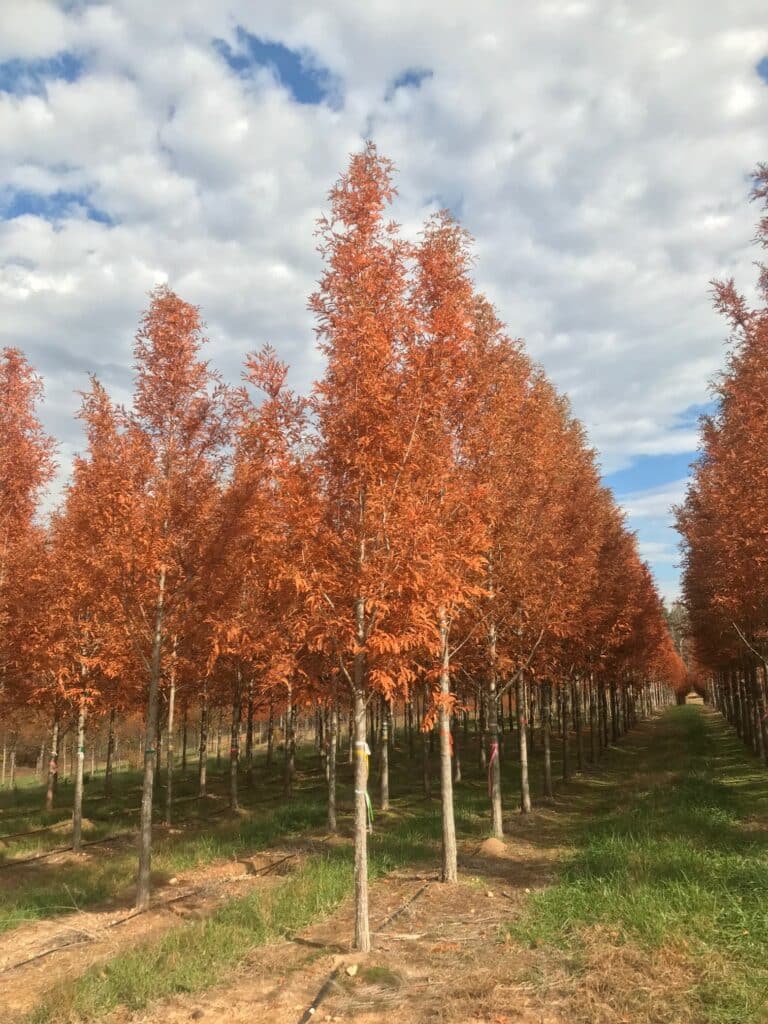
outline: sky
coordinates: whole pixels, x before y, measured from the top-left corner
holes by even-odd
[[[292,385],[306,392],[322,370],[305,304],[321,269],[312,234],[329,188],[367,137],[397,164],[399,195],[394,214],[413,239],[426,216],[442,206],[451,209],[475,238],[477,284],[571,402],[585,424],[606,475],[667,600],[678,594],[678,549],[669,509],[681,499],[697,442],[697,416],[711,409],[709,384],[723,362],[727,330],[711,308],[710,280],[733,275],[750,296],[757,210],[748,203],[751,169],[768,158],[768,21],[764,0],[703,4],[698,0],[546,0],[524,5],[503,0],[408,0],[322,0],[126,0],[105,2],[0,1],[0,345],[19,346],[46,379],[44,423],[60,442],[59,487],[82,440],[74,416],[89,373],[96,373],[120,401],[130,395],[132,338],[151,287],[163,281],[202,310],[210,340],[208,357],[228,381],[238,381],[245,353],[270,341],[290,364]]]

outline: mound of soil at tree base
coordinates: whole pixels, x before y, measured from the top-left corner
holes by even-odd
[[[66,819],[66,820],[58,823],[50,827],[51,828],[47,831],[59,833],[68,833],[72,831],[72,819]],[[83,817],[81,827],[83,832],[87,832],[91,831],[96,827],[90,819]]]
[[[493,858],[507,858],[511,855],[507,846],[503,840],[494,837],[490,837],[481,844],[478,851],[478,855]]]

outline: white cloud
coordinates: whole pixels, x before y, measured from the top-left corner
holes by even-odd
[[[665,518],[669,516],[674,505],[680,504],[684,497],[687,481],[684,477],[683,479],[658,487],[622,496],[618,499],[620,504],[631,518]]]
[[[555,1],[514,8],[500,0],[400,5],[270,0],[175,0],[157,17],[157,0],[126,0],[64,7],[41,0],[5,0],[0,6],[0,58],[44,59],[70,48],[85,62],[78,81],[52,80],[38,95],[0,95],[0,187],[82,194],[113,223],[95,223],[75,204],[53,225],[36,216],[0,224],[0,315],[4,342],[22,346],[49,380],[48,421],[69,446],[77,444],[74,391],[93,369],[119,390],[130,381],[130,339],[150,286],[164,278],[203,309],[212,341],[211,356],[229,379],[237,379],[245,350],[269,340],[293,363],[293,381],[304,389],[319,369],[305,302],[320,269],[312,232],[329,186],[368,133],[400,167],[398,217],[411,233],[437,203],[451,203],[477,239],[477,276],[516,335],[522,335],[585,420],[607,471],[629,465],[634,456],[685,452],[695,447],[695,432],[680,414],[707,397],[707,382],[721,363],[725,329],[710,308],[708,280],[732,272],[746,285],[753,277],[751,240],[756,210],[747,204],[748,173],[766,153],[767,88],[754,71],[768,47],[763,0],[716,5],[655,0],[640,5]],[[342,106],[297,104],[269,71],[238,77],[212,45],[215,37],[237,44],[236,27],[312,54],[342,82]],[[633,518],[648,522],[682,496],[678,486],[626,499]],[[390,89],[407,68],[432,71],[416,88]]]

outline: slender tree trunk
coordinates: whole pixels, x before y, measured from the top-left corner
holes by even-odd
[[[207,795],[207,765],[208,755],[207,751],[208,729],[208,698],[206,690],[204,690],[201,701],[200,724],[199,760],[198,769],[198,795],[202,798]]]
[[[521,811],[524,814],[530,813],[532,808],[530,792],[528,764],[527,733],[525,721],[525,709],[520,678],[518,673],[515,683],[515,689],[520,765],[520,777]]]
[[[238,795],[239,740],[240,734],[241,710],[241,671],[238,666],[233,686],[233,693],[230,738],[229,781],[229,802],[230,810],[234,813],[239,810]]]
[[[288,702],[285,717],[286,729],[284,750],[285,754],[284,763],[284,794],[287,798],[292,795],[295,770],[295,706],[292,699],[292,687],[289,683]]]
[[[77,730],[77,753],[75,771],[73,807],[73,831],[72,848],[75,853],[80,852],[82,839],[82,816],[84,769],[85,751],[84,747],[85,739],[85,722],[86,718],[85,701],[81,698],[78,709]]]
[[[441,612],[439,623],[441,646],[440,692],[441,700],[438,715],[440,746],[441,809],[442,827],[442,861],[441,880],[446,883],[455,883],[458,879],[456,834],[454,812],[451,749],[450,716],[450,665],[449,628],[445,612]]]
[[[253,786],[254,782],[254,714],[253,679],[251,675],[249,678],[247,692],[247,713],[245,747],[246,775],[247,782],[249,786]]]
[[[410,693],[406,705],[406,722],[408,749],[408,756],[411,761],[415,758],[414,730],[413,699]]]
[[[430,732],[422,730],[422,773],[423,791],[425,799],[431,799],[431,773],[430,752],[431,748],[430,737]],[[426,711],[426,704],[422,703],[421,713],[419,717],[422,722]],[[425,686],[422,697],[426,702],[426,686]]]
[[[590,728],[590,762],[594,764],[597,759],[597,730],[598,726],[597,717],[597,710],[596,693],[594,681],[590,676],[588,685]]]
[[[389,726],[388,703],[383,697],[380,720],[380,800],[381,808],[384,812],[389,809],[390,802],[389,793]]]
[[[136,910],[141,911],[148,910],[150,902],[153,804],[155,763],[153,745],[157,733],[159,684],[162,665],[162,654],[165,590],[165,567],[162,567],[159,575],[150,669],[149,690],[146,717],[144,760],[144,772],[140,818],[139,857],[136,902]]]
[[[551,753],[551,686],[550,682],[544,682],[541,703],[542,734],[544,765],[544,789],[545,797],[551,800],[554,796],[552,776]]]
[[[567,684],[559,683],[558,690],[561,724],[562,754],[562,777],[565,782],[569,781],[570,777],[570,758],[568,720],[567,693]]]
[[[496,622],[492,619],[489,626],[488,643],[488,669],[487,692],[488,732],[489,745],[488,752],[488,790],[491,806],[491,834],[498,838],[503,838],[503,816],[501,786],[501,761],[499,749],[499,734],[497,680],[497,633]],[[492,581],[489,588],[493,597]]]
[[[270,696],[269,704],[268,721],[267,736],[266,767],[272,766],[274,743],[274,704],[273,697]]]
[[[486,773],[488,766],[488,760],[486,751],[487,735],[487,718],[486,714],[487,704],[487,697],[485,688],[481,687],[479,695],[478,722],[480,737],[480,741],[478,749],[479,765],[481,772]]]
[[[0,787],[5,788],[6,780],[7,749],[7,733],[3,732],[2,759],[2,766],[0,774]]]
[[[182,716],[182,728],[181,732],[182,748],[181,768],[183,775],[186,775],[188,763],[188,707],[185,700],[183,707]]]
[[[536,686],[531,682],[524,682],[527,713],[526,718],[528,723],[529,735],[528,752],[529,758],[534,754],[535,748],[535,722],[536,700]]]
[[[174,662],[171,668],[170,675],[168,701],[168,708],[166,728],[167,732],[166,747],[166,793],[165,824],[170,826],[172,822],[174,770],[174,725],[176,682],[175,655],[176,651],[176,645],[174,640]]]
[[[45,806],[46,811],[50,811],[53,809],[55,796],[57,787],[59,760],[59,731],[60,729],[58,717],[56,717],[53,723],[50,755],[47,784]]]
[[[453,759],[454,769],[454,784],[457,785],[462,782],[461,757],[461,743],[459,718],[458,714],[454,714],[452,720]]]
[[[582,773],[584,769],[584,758],[582,724],[582,711],[581,700],[582,692],[580,683],[574,680],[571,687],[573,719],[576,736],[577,772]]]
[[[369,759],[367,739],[366,704],[363,690],[358,687],[355,692],[354,704],[355,794],[355,948],[363,952],[370,952],[370,935],[368,913],[368,882],[367,849],[368,819],[367,792]],[[355,658],[355,679],[362,684],[363,678],[362,664],[358,665],[358,661],[362,662],[363,654],[358,654]]]
[[[336,795],[337,779],[336,767],[337,763],[337,749],[339,720],[337,702],[335,696],[330,711],[328,757],[327,761],[328,769],[328,828],[330,832],[337,833]]]
[[[104,791],[105,797],[109,799],[112,795],[113,779],[113,762],[115,746],[115,731],[114,727],[115,719],[115,707],[110,710],[108,733],[105,772]]]

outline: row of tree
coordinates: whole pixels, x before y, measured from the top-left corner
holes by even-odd
[[[554,692],[558,721],[589,719],[593,736],[625,727],[686,681],[653,582],[567,402],[506,332],[491,304],[473,288],[470,238],[445,211],[430,218],[414,245],[386,217],[394,193],[392,166],[368,144],[330,192],[330,211],[317,226],[324,271],[310,302],[326,372],[308,399],[286,388],[286,368],[269,347],[247,357],[242,386],[227,388],[200,355],[204,339],[199,312],[164,286],[156,290],[136,336],[134,393],[130,408],[117,407],[96,379],[82,398],[86,452],[76,459],[63,503],[44,528],[34,518],[37,501],[52,472],[52,445],[35,418],[41,383],[18,352],[6,349],[0,369],[0,681],[4,714],[41,707],[52,721],[52,772],[55,768],[58,728],[74,714],[79,762],[75,783],[75,845],[78,841],[87,718],[143,711],[145,733],[137,907],[149,903],[152,818],[159,739],[164,733],[167,759],[166,814],[170,817],[177,711],[198,708],[202,789],[211,710],[226,705],[231,711],[231,780],[236,794],[243,716],[247,732],[270,705],[289,711],[313,702],[326,710],[329,758],[329,808],[334,808],[340,711],[351,715],[354,764],[356,945],[368,950],[367,843],[370,706],[381,704],[382,751],[392,704],[412,713],[416,694],[420,728],[436,729],[443,827],[442,878],[457,878],[451,726],[472,699],[482,706],[493,835],[503,834],[498,708],[505,695],[514,692],[522,773],[521,810],[529,811],[526,716],[537,709],[548,764]]]
[[[699,675],[712,691],[714,701],[754,751],[768,760],[768,734],[766,730],[766,689],[768,665],[768,587],[765,582],[768,565],[768,419],[765,402],[768,391],[768,267],[758,262],[757,305],[752,306],[737,289],[732,279],[714,282],[715,305],[731,328],[731,341],[725,369],[713,386],[716,410],[702,419],[700,452],[684,504],[677,511],[678,528],[683,538],[684,566],[684,596]],[[768,166],[758,167],[752,197],[768,210]],[[758,224],[756,242],[763,248],[768,247],[768,214]]]

